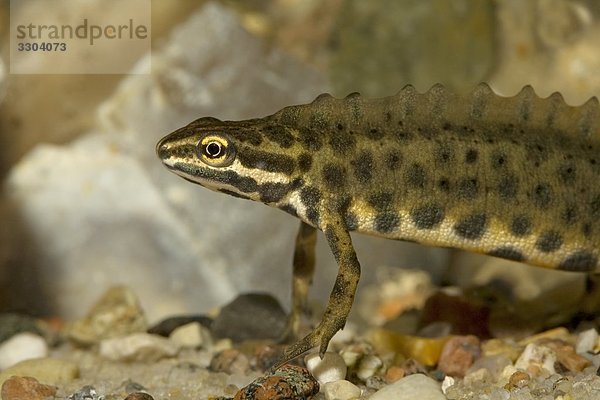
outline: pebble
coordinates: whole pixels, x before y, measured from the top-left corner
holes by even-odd
[[[160,336],[143,333],[135,333],[127,336],[110,339],[106,339],[100,342],[99,353],[104,358],[115,361],[131,361],[152,362],[164,358],[175,356],[179,350],[177,346],[169,340]]]
[[[513,362],[517,360],[523,351],[524,347],[513,342],[500,339],[491,339],[484,342],[481,346],[482,354],[486,356],[504,355],[507,357]]]
[[[581,355],[577,354],[574,347],[565,341],[556,339],[554,340],[547,340],[540,342],[544,345],[555,351],[559,363],[571,372],[580,372],[592,363],[590,361]]]
[[[484,356],[476,360],[469,370],[474,371],[478,369],[484,369],[490,372],[492,376],[497,376],[502,373],[505,367],[512,364],[511,359],[507,355],[503,354],[496,354],[498,355]]]
[[[174,330],[182,326],[190,324],[194,322],[198,322],[203,326],[209,328],[212,323],[212,319],[206,316],[200,315],[193,315],[191,316],[182,316],[170,317],[165,319],[154,325],[147,330],[147,333],[155,334],[160,336],[169,337]]]
[[[142,392],[135,392],[130,394],[124,399],[127,400],[154,400],[154,398],[150,395],[146,393]]]
[[[43,333],[40,327],[39,321],[30,316],[13,313],[2,313],[0,316],[0,343],[1,343],[19,333],[26,332],[36,333],[41,335]]]
[[[405,369],[399,366],[393,366],[389,368],[388,369],[385,374],[385,378],[388,383],[391,383],[396,381],[406,376],[406,372]]]
[[[455,336],[449,339],[445,344],[442,350],[438,364],[438,369],[448,375],[458,377],[463,377],[476,359],[481,356],[480,342],[478,338],[472,335],[466,336]]]
[[[361,389],[352,383],[346,380],[339,380],[337,381],[327,382],[322,386],[321,391],[324,395],[326,400],[347,400],[354,399],[360,397],[361,393]]]
[[[253,362],[253,367],[259,370],[265,371],[266,370],[276,363],[280,356],[281,352],[277,347],[270,345],[258,345],[255,349],[254,353]]]
[[[209,348],[212,344],[212,340],[210,331],[198,322],[194,322],[180,326],[172,331],[169,337],[174,343],[182,347],[189,348],[197,348],[202,347]]]
[[[432,379],[422,374],[414,374],[403,378],[375,392],[369,399],[374,400],[446,400],[446,398],[442,391],[439,383]]]
[[[211,332],[215,338],[229,338],[235,342],[240,342],[245,340],[278,339],[285,328],[287,315],[277,300],[270,295],[259,293],[249,293],[240,295],[230,303],[223,308],[219,314],[214,320],[211,326]]]
[[[292,365],[287,364],[276,370],[275,373],[260,377],[236,393],[233,400],[292,400],[307,399],[313,396],[319,392],[320,385],[307,369]]]
[[[209,367],[209,370],[216,372],[223,372],[231,375],[234,374],[244,374],[250,369],[250,363],[247,357],[237,349],[225,349],[215,354],[211,360]]]
[[[68,397],[67,396],[67,400],[99,400],[104,398],[104,396],[98,396],[98,391],[97,393],[96,388],[90,385],[86,385],[80,389]]]
[[[554,339],[558,339],[568,341],[571,336],[567,328],[563,327],[558,327],[556,328],[550,329],[528,337],[518,342],[522,345],[527,345],[533,343],[535,343],[541,340]]]
[[[12,376],[26,376],[33,377],[45,384],[54,385],[71,381],[79,377],[79,369],[77,365],[71,361],[52,358],[43,358],[39,359],[26,360],[16,364],[4,370],[0,374],[0,385]]]
[[[362,358],[367,354],[373,353],[373,346],[364,342],[358,342],[346,346],[338,353],[343,357],[344,361],[348,368],[354,368]]]
[[[305,358],[305,363],[308,370],[317,380],[322,385],[326,383],[345,379],[347,371],[347,367],[343,358],[338,353],[327,351],[324,355],[323,359],[321,359],[318,353],[314,353],[308,354]]]
[[[443,346],[448,339],[447,337],[435,338],[428,338],[405,335],[383,329],[376,329],[368,333],[368,337],[378,354],[394,353],[398,353],[408,359],[410,358],[414,359],[420,363],[431,367],[436,365],[439,359]]]
[[[373,376],[383,365],[382,360],[378,357],[372,354],[369,354],[362,358],[359,363],[356,373],[357,377],[363,381],[365,381],[369,378]]]
[[[505,389],[509,391],[513,390],[517,388],[521,388],[527,385],[531,379],[530,375],[523,371],[515,371],[510,377],[508,382],[505,386]]]
[[[376,391],[388,385],[388,383],[385,379],[385,378],[379,375],[374,375],[369,377],[364,381],[365,383],[365,387],[369,389]]]
[[[542,346],[535,343],[530,343],[525,348],[521,355],[517,360],[514,365],[517,369],[521,369],[536,375],[540,373],[540,369],[544,369],[551,374],[556,374],[555,365],[557,361],[557,355],[553,350],[546,346]]]
[[[479,337],[489,337],[489,309],[480,304],[475,304],[473,300],[460,293],[454,293],[446,290],[444,291],[438,291],[428,298],[423,308],[420,322],[423,327],[435,322],[444,322],[448,324],[452,327],[452,332],[459,334],[472,334]]]
[[[97,391],[94,387],[90,385],[86,385],[76,392],[72,394],[67,397],[67,400],[99,400],[101,396],[98,396]]]
[[[43,384],[33,377],[12,376],[3,383],[0,393],[0,398],[3,400],[43,400],[49,397],[53,398],[57,391],[56,387]]]
[[[82,345],[91,345],[99,342],[104,339],[119,338],[134,333],[145,332],[147,328],[147,324],[145,315],[134,292],[126,287],[121,286],[111,288],[101,297],[84,318],[74,322],[67,330],[69,338]]]
[[[593,328],[582,332],[578,335],[577,339],[576,348],[576,352],[579,354],[583,354],[594,351],[598,342],[599,336],[597,330]]]
[[[456,382],[455,378],[454,378],[450,376],[446,376],[443,380],[441,385],[441,389],[444,394],[447,394],[449,388],[453,386]]]
[[[9,339],[0,344],[0,370],[5,369],[17,363],[28,359],[43,358],[48,355],[48,346],[45,339],[33,333],[28,332],[24,332],[15,335]]]

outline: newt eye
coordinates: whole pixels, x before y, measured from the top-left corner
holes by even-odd
[[[224,147],[219,142],[215,141],[211,141],[204,146],[204,153],[206,157],[213,159],[221,157],[224,153]]]
[[[212,134],[208,134],[202,138],[198,144],[199,155],[202,161],[211,166],[218,167],[230,166],[234,158],[234,148],[230,140],[226,137],[222,135]]]

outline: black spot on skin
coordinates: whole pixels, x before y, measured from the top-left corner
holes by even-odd
[[[257,182],[254,178],[242,176],[233,171],[217,171],[211,170],[211,172],[206,174],[206,177],[210,179],[214,179],[224,183],[235,187],[241,191],[245,193],[255,192],[258,190],[258,186]]]
[[[294,138],[288,131],[284,126],[278,125],[269,125],[264,128],[263,131],[264,134],[269,140],[278,144],[283,148],[290,148],[294,143]]]
[[[409,133],[401,129],[394,132],[394,135],[399,142],[404,143],[408,142],[412,140],[412,135]],[[403,121],[399,121],[400,124]]]
[[[318,189],[313,187],[308,186],[303,188],[300,192],[300,199],[306,208],[307,219],[314,224],[317,225],[320,217],[319,215],[318,206],[321,199],[321,193]]]
[[[477,180],[473,178],[468,178],[460,181],[458,187],[457,195],[460,199],[467,200],[472,200],[477,197],[479,189],[479,185]]]
[[[460,236],[466,239],[476,240],[481,238],[485,232],[487,223],[487,218],[486,214],[482,213],[477,213],[465,217],[459,221],[454,225],[454,231]]]
[[[307,207],[312,207],[310,206],[316,207],[319,203],[321,199],[321,192],[316,188],[311,186],[307,186],[300,191],[300,198],[303,204]]]
[[[474,149],[469,149],[466,153],[465,158],[465,162],[469,164],[475,163],[477,161],[478,157],[478,151]]]
[[[321,135],[317,131],[310,129],[305,128],[301,128],[299,131],[299,140],[302,146],[307,150],[312,152],[317,151],[322,148],[322,144]]]
[[[336,209],[339,215],[343,215],[346,224],[346,228],[350,231],[358,229],[358,221],[356,215],[349,210],[352,203],[352,196],[344,196],[337,202]]]
[[[329,144],[335,154],[339,156],[344,156],[353,150],[356,144],[356,140],[353,136],[346,134],[337,134],[335,133],[330,136]]]
[[[369,195],[368,199],[368,203],[375,209],[379,211],[384,211],[388,210],[392,208],[393,197],[393,193],[389,192],[377,192]]]
[[[531,223],[528,217],[524,216],[525,215],[516,216],[512,221],[511,226],[511,231],[514,236],[521,237],[528,236],[531,232]]]
[[[354,173],[355,178],[361,183],[366,183],[370,181],[372,177],[373,165],[373,157],[371,152],[365,150],[358,155],[355,159],[351,161],[353,167]]]
[[[419,229],[432,229],[439,225],[443,221],[445,216],[444,211],[439,205],[432,204],[421,206],[416,208],[411,211],[411,219],[415,226]]]
[[[426,172],[424,167],[417,163],[414,163],[406,169],[405,175],[406,183],[413,188],[417,188],[421,189],[425,187],[426,177]]]
[[[518,250],[514,249],[510,247],[499,247],[489,252],[488,255],[502,258],[515,261],[525,261],[524,255]]]
[[[441,144],[436,148],[435,153],[435,159],[438,165],[439,164],[446,164],[453,160],[453,155],[452,150],[449,146],[444,144]]]
[[[446,178],[440,178],[438,181],[437,185],[439,189],[445,192],[449,192],[450,190],[450,183],[448,179]]]
[[[246,148],[237,152],[237,158],[244,167],[259,169],[270,172],[280,172],[290,176],[295,168],[295,162],[293,158],[286,155],[275,154],[275,153],[256,150],[250,148]]]
[[[284,196],[288,194],[291,188],[292,184],[276,183],[268,182],[258,186],[258,191],[260,195],[260,200],[265,203],[275,203],[281,200]]]
[[[375,216],[374,226],[377,231],[383,233],[388,233],[394,231],[398,226],[400,222],[400,218],[396,213],[390,212],[380,212]]]
[[[400,166],[402,161],[402,157],[400,152],[395,150],[390,150],[385,156],[384,161],[386,166],[391,170],[395,170]]]
[[[243,134],[238,135],[237,138],[240,142],[247,142],[253,145],[254,146],[258,146],[262,143],[263,139],[261,134],[260,134],[256,131],[252,129],[246,129],[248,130],[244,130]]]
[[[378,140],[384,137],[384,131],[375,127],[372,127],[367,130],[365,134],[369,139],[374,140]]]
[[[519,183],[517,177],[511,174],[507,174],[500,178],[498,185],[498,191],[499,195],[502,200],[511,200],[515,198],[518,190]]]
[[[357,218],[355,214],[351,212],[347,212],[345,215],[345,219],[346,229],[349,231],[353,231],[357,229],[358,229],[358,222]]]
[[[592,225],[589,223],[584,223],[582,227],[582,231],[583,235],[587,238],[591,237],[592,233]]]
[[[597,195],[592,201],[590,204],[590,213],[593,219],[594,218],[600,218],[600,195]]]
[[[566,185],[572,185],[575,183],[576,179],[576,170],[574,165],[572,164],[565,164],[560,166],[558,170],[558,174],[562,182]]]
[[[305,172],[309,171],[312,165],[312,161],[313,159],[311,154],[307,153],[304,153],[299,156],[298,161],[298,165],[299,169],[301,172]]]
[[[533,199],[534,203],[538,208],[545,209],[552,203],[553,197],[552,188],[547,184],[543,183],[537,185],[534,189],[533,195]]]
[[[494,169],[498,169],[503,167],[506,166],[507,162],[507,157],[505,153],[501,152],[494,152],[491,157],[491,162],[493,170]]]
[[[324,181],[328,185],[330,189],[338,189],[344,186],[346,181],[346,173],[345,169],[341,166],[333,163],[329,163],[324,166],[322,172]]]
[[[338,122],[337,125],[337,129],[340,130],[344,130],[344,125],[342,123]]]
[[[226,189],[222,188],[224,189],[218,189],[218,191],[222,193],[227,194],[234,197],[248,200],[251,198],[242,194],[237,193],[237,192]]]
[[[590,252],[583,250],[581,250],[573,253],[564,259],[558,267],[560,269],[568,271],[583,272],[588,272],[594,270],[598,261],[596,256]]]
[[[563,242],[562,236],[558,232],[554,231],[548,231],[541,234],[537,241],[535,245],[538,250],[544,253],[549,253],[558,250],[561,246]]]
[[[294,206],[293,206],[290,204],[285,204],[280,207],[280,209],[291,215],[295,217],[298,217],[298,215],[297,211]]]
[[[564,223],[568,226],[571,226],[577,222],[578,217],[578,213],[577,206],[572,204],[567,206],[566,206],[562,213],[561,214],[561,218]]]

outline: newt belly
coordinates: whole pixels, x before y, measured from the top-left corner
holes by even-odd
[[[600,107],[595,97],[580,107],[567,106],[558,93],[541,100],[529,86],[512,98],[498,97],[483,83],[467,95],[451,94],[438,84],[422,95],[408,85],[395,96],[379,99],[365,99],[355,93],[341,100],[323,94],[310,104],[288,107],[268,117],[243,121],[222,121],[212,118],[201,118],[160,140],[156,151],[166,166],[178,175],[208,188],[277,207],[302,220],[294,264],[295,272],[294,297],[304,297],[312,269],[313,259],[314,229],[323,230],[340,268],[324,319],[313,333],[291,347],[285,358],[290,358],[320,343],[322,353],[332,335],[343,326],[352,303],[360,269],[348,232],[353,231],[393,239],[408,240],[434,246],[452,247],[525,262],[537,266],[584,272],[600,272]],[[302,301],[295,299],[294,308]]]

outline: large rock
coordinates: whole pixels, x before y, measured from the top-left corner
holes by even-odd
[[[50,311],[69,317],[77,315],[109,286],[124,282],[137,292],[151,322],[168,314],[203,311],[225,303],[242,291],[267,291],[287,301],[294,239],[298,223],[288,215],[260,204],[244,201],[208,191],[170,174],[156,157],[154,147],[160,137],[198,117],[209,115],[224,119],[235,119],[268,115],[286,105],[309,101],[328,88],[320,72],[267,45],[243,29],[234,13],[215,3],[209,3],[174,31],[170,39],[140,62],[135,72],[152,62],[152,75],[129,75],[98,112],[97,129],[66,146],[38,145],[11,171],[6,187],[12,201],[19,205],[20,213],[41,253],[35,261],[44,267],[31,272],[44,286],[43,295],[54,299]],[[364,265],[398,264],[398,243],[363,239],[356,244]],[[317,290],[321,299],[327,298],[336,269],[327,246],[320,240],[319,270]],[[417,267],[430,265],[434,255],[414,265],[420,254],[413,252],[402,264]]]

